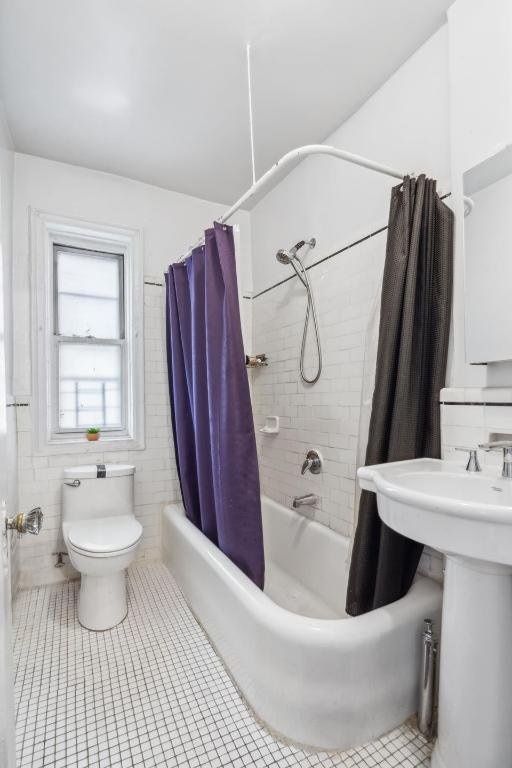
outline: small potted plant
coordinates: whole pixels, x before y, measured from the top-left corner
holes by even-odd
[[[86,431],[86,436],[87,440],[91,441],[95,441],[99,440],[101,431],[99,427],[97,427],[91,426],[93,427],[89,427]]]

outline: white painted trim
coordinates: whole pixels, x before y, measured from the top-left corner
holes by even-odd
[[[142,450],[144,446],[144,363],[143,292],[143,230],[70,218],[34,209],[29,209],[31,256],[31,290],[33,313],[31,326],[32,362],[33,449],[35,454],[64,453],[115,450]],[[126,364],[125,382],[128,389],[127,396],[128,408],[126,433],[113,435],[103,434],[100,449],[97,444],[87,444],[81,434],[52,434],[52,410],[55,406],[51,338],[53,334],[53,244],[62,241],[69,245],[116,251],[125,255]]]

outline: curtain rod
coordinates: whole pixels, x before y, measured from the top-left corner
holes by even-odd
[[[402,180],[407,174],[380,163],[371,160],[364,157],[332,146],[320,144],[314,144],[298,147],[285,154],[244,193],[231,208],[218,219],[219,223],[224,223],[249,200],[256,194],[261,191],[276,174],[296,161],[311,155],[326,155],[373,170],[379,173]]]
[[[313,155],[328,155],[347,162],[358,165],[401,180],[407,174],[380,163],[376,162],[364,157],[332,146],[320,144],[314,144],[298,147],[285,154],[250,187],[217,221],[222,224],[226,223],[245,203],[264,188],[275,175],[298,160]],[[180,257],[179,262],[186,258],[192,250],[203,242],[203,237],[200,237],[195,245],[189,247],[188,252]]]
[[[295,148],[284,155],[268,170],[218,219],[219,223],[224,224],[248,201],[264,188],[275,175],[298,160],[314,155],[325,155],[372,170],[379,173],[401,180],[406,176],[415,176],[415,173],[406,173],[356,154],[332,146],[320,144],[312,144]],[[178,260],[181,261],[189,255],[193,248],[202,243],[203,239],[201,236],[196,245],[190,247],[189,251]],[[467,198],[463,198],[466,205]]]

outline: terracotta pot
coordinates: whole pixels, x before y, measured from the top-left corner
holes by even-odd
[[[100,433],[86,433],[86,436],[87,440],[91,441],[95,441],[99,440],[100,436]]]

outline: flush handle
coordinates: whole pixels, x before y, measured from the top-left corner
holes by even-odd
[[[76,488],[80,487],[81,483],[79,479],[74,479],[74,480],[70,482],[64,481],[64,484],[68,486]]]
[[[14,517],[6,519],[6,528],[9,530],[15,530],[20,534],[29,533],[33,535],[38,535],[42,529],[43,519],[43,514],[40,507],[36,507],[26,514],[20,513]]]

